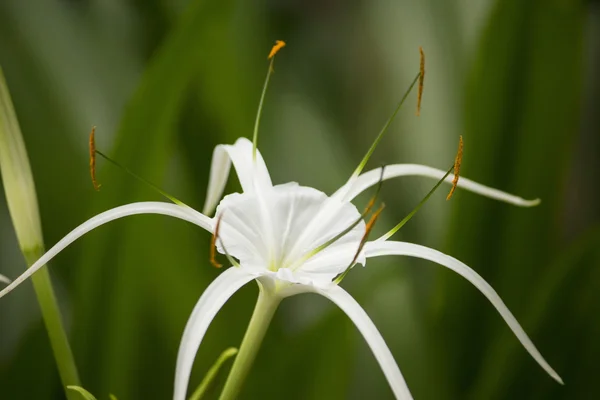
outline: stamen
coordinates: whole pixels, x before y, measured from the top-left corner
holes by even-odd
[[[275,56],[279,50],[287,44],[283,41],[277,40],[275,45],[272,48],[269,54],[268,58],[270,61],[260,100],[256,117],[253,136],[253,148],[252,153],[253,161],[257,160],[256,159],[256,151],[257,147],[258,133],[264,100],[270,79],[271,75],[274,71],[273,67],[274,63]]]
[[[401,107],[419,79],[422,73],[418,72],[407,90],[398,104],[395,110],[384,126],[381,130],[373,143],[359,165],[354,172],[352,176],[358,176],[362,171],[366,165],[368,161],[372,155],[375,149],[383,137],[391,123],[393,121]]]
[[[219,232],[221,220],[223,216],[224,210],[219,216],[216,223],[215,227],[215,231],[212,237],[211,241],[210,256],[210,260],[211,264],[217,268],[221,268],[222,264],[218,263],[216,260],[216,242],[218,239],[220,244],[223,249],[228,260],[233,266],[240,267],[240,263],[232,257],[227,250],[221,237],[219,237]]]
[[[364,247],[373,228],[381,213],[386,206],[382,203],[372,216],[366,225],[365,233],[362,238],[358,248],[352,260],[348,266],[343,273],[338,276],[334,281],[338,285],[344,278],[356,262],[361,252]]]
[[[214,267],[218,269],[222,267],[222,264],[218,263],[216,259],[216,241],[218,237],[221,222],[223,214],[222,212],[217,219],[214,232],[211,239],[210,252],[210,262]]]
[[[141,182],[145,184],[169,200],[178,205],[188,207],[187,205],[173,196],[170,195],[156,185],[144,178],[138,175],[129,169],[111,158],[99,150],[94,148],[94,154],[97,154],[114,165],[123,170],[131,176]],[[90,141],[90,153],[92,150],[92,145],[93,139],[91,136]],[[95,155],[89,163],[92,165],[92,160],[93,160],[95,165]]]
[[[277,53],[279,50],[286,46],[286,44],[284,41],[280,40],[276,40],[276,43],[272,48],[269,54],[268,59],[272,59]]]
[[[419,47],[420,57],[420,65],[419,82],[418,87],[417,106],[417,110],[416,115],[420,117],[421,104],[424,85],[425,69],[425,55],[423,50],[422,47]]]
[[[377,239],[377,241],[386,240],[393,235],[407,223],[419,210],[428,200],[431,196],[439,187],[454,169],[454,164],[446,173],[436,184],[429,192],[418,204],[404,219],[393,228],[381,237]]]
[[[95,136],[95,131],[96,127],[94,125],[89,136],[89,140],[90,162],[90,172],[93,185],[95,190],[99,191],[101,185],[98,182],[96,178],[96,159]]]
[[[459,141],[459,145],[458,150],[456,155],[453,170],[454,168],[454,177],[452,183],[452,187],[446,199],[446,200],[450,200],[457,186],[459,179],[460,170],[463,154],[463,139],[461,134]]]

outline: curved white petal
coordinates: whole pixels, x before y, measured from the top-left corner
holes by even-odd
[[[256,155],[256,160],[254,161],[252,155],[252,142],[245,138],[239,138],[234,145],[219,145],[215,147],[212,158],[210,175],[203,213],[209,215],[213,212],[223,193],[229,174],[231,163],[233,162],[240,183],[244,192],[253,193],[256,185],[259,188],[267,188],[272,186],[270,175],[261,154],[257,148]]]
[[[458,183],[458,187],[468,190],[480,195],[515,205],[519,206],[528,207],[534,206],[540,203],[540,199],[529,200],[480,184],[466,178],[460,177]],[[383,177],[384,180],[402,176],[422,176],[440,180],[447,172],[432,167],[416,164],[394,164],[385,166]],[[376,168],[361,175],[356,179],[351,188],[344,197],[346,201],[350,201],[365,190],[377,184],[381,177],[381,168]],[[445,182],[451,184],[453,179],[452,174],[446,178]]]
[[[3,283],[7,284],[7,285],[11,283],[11,280],[3,275],[0,274],[0,282]]]
[[[462,276],[475,286],[493,305],[525,348],[547,373],[558,382],[562,384],[562,380],[559,376],[546,361],[540,353],[496,292],[483,278],[468,266],[456,259],[443,253],[427,247],[410,243],[390,241],[376,241],[365,244],[365,252],[367,257],[373,257],[389,255],[402,255],[420,258],[435,262],[452,270]]]
[[[353,322],[362,335],[369,346],[380,365],[396,398],[399,399],[413,399],[397,364],[394,359],[392,354],[381,335],[372,321],[361,306],[357,303],[355,299],[343,289],[337,285],[333,284],[327,288],[323,289],[307,286],[307,291],[311,291],[321,295],[329,299],[344,311]]]
[[[93,217],[76,228],[68,234],[49,250],[44,255],[8,286],[0,291],[0,298],[8,293],[32,275],[61,251],[81,236],[96,228],[113,220],[136,214],[159,214],[166,215],[182,219],[197,225],[212,233],[213,228],[213,220],[190,208],[169,203],[161,202],[139,202],[117,207],[99,214]]]
[[[194,360],[200,344],[211,322],[221,308],[232,295],[243,286],[255,277],[240,268],[230,267],[217,277],[206,289],[195,306],[187,322],[180,344],[177,359],[175,375],[174,396],[174,400],[185,400],[190,376]]]

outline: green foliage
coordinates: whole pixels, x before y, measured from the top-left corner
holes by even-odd
[[[79,386],[69,385],[71,386],[67,386],[67,389],[74,391],[80,394],[84,400],[97,400],[95,396],[94,396],[89,392],[85,389]]]

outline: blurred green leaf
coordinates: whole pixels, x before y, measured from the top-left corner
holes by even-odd
[[[84,388],[78,386],[70,385],[71,386],[67,386],[67,389],[77,392],[86,400],[97,400],[95,396],[94,396]]]
[[[600,289],[600,226],[576,241],[558,257],[556,261],[547,267],[536,285],[536,289],[528,299],[523,323],[530,328],[530,333],[538,335],[542,332],[552,332],[552,335],[547,335],[543,343],[547,349],[558,349],[566,344],[586,343],[589,332],[600,332],[600,323],[596,320],[586,320],[585,315],[598,315],[600,304],[595,298]],[[528,361],[517,340],[505,332],[497,336],[493,344],[489,348],[483,367],[479,373],[480,378],[472,391],[472,398],[488,398],[496,393],[501,393],[503,387],[509,387],[519,373],[523,373],[520,367],[514,367]],[[548,359],[562,376],[566,384],[564,388],[558,387],[548,378],[543,387],[548,388],[542,397],[546,398],[554,393],[560,393],[559,398],[585,398],[587,393],[592,393],[594,382],[584,377],[595,375],[595,357],[591,356],[590,363],[582,362],[591,355],[597,353],[593,348],[600,350],[599,345],[592,342],[590,346],[572,346],[570,352],[583,351],[577,356],[581,361],[574,368],[565,362],[565,357],[555,350]],[[570,320],[570,328],[564,329],[565,322]],[[563,293],[572,293],[575,295],[564,298]],[[589,314],[583,310],[590,309]]]
[[[86,300],[77,309],[77,324],[80,349],[84,359],[103,360],[95,366],[87,365],[93,379],[91,387],[112,388],[127,398],[133,397],[132,388],[152,378],[129,374],[139,358],[143,347],[132,347],[145,333],[144,321],[138,317],[143,314],[145,299],[155,291],[155,277],[173,273],[172,262],[185,247],[173,234],[168,238],[159,234],[165,228],[150,218],[142,217],[131,223],[127,221],[103,229],[95,235],[94,244],[88,247],[82,262],[79,297]],[[205,34],[205,24],[219,12],[226,12],[227,6],[206,7],[203,1],[193,0],[155,53],[134,95],[125,110],[116,139],[116,150],[110,154],[117,160],[153,182],[162,182],[166,168],[172,155],[178,118],[190,83],[195,75],[200,62],[204,62],[207,49],[197,45]],[[103,184],[95,209],[104,209],[119,204],[124,200],[128,202],[156,197],[152,193],[121,172],[101,168],[99,179]],[[113,260],[108,269],[106,263],[119,248],[128,252]],[[102,127],[98,127],[97,134],[98,147],[102,149]],[[191,288],[183,276],[176,279],[181,286]],[[102,293],[110,289],[112,294],[107,303]],[[153,248],[162,249],[156,253],[148,250]],[[165,380],[169,374],[160,373]],[[164,396],[170,390],[164,388]],[[192,292],[182,289],[183,294]],[[157,235],[146,235],[154,231]],[[97,328],[105,325],[105,330]]]
[[[526,304],[522,298],[535,292],[539,278],[562,247],[559,216],[565,200],[561,197],[565,183],[565,171],[574,139],[573,130],[580,112],[583,10],[580,2],[546,1],[521,2],[517,0],[496,2],[481,40],[478,55],[467,87],[465,150],[463,164],[464,175],[476,180],[527,197],[541,197],[542,205],[534,209],[518,209],[463,193],[456,193],[454,201],[455,207],[446,250],[475,269],[493,285],[519,320]],[[448,342],[449,366],[454,373],[455,391],[450,397],[463,397],[475,383],[474,371],[481,371],[481,359],[492,338],[507,329],[489,304],[480,300],[482,296],[452,274],[444,273],[441,277],[435,303],[433,327],[444,330],[438,339]],[[520,396],[532,389],[540,379],[548,379],[531,359],[527,364],[528,375],[535,376],[526,387],[519,387]],[[502,387],[506,392],[493,394],[501,398],[510,398],[516,394],[511,385]],[[541,347],[542,354],[551,359],[551,350]],[[541,334],[532,338],[535,343],[540,343]],[[526,331],[531,331],[531,326],[523,325]]]

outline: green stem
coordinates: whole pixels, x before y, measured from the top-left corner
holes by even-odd
[[[31,277],[41,311],[60,376],[65,393],[69,400],[79,400],[78,394],[66,389],[71,385],[80,386],[80,382],[75,362],[62,321],[60,311],[47,268],[45,265],[35,274]],[[43,253],[42,248],[23,252],[28,265],[32,265]]]
[[[220,400],[227,400],[236,399],[247,376],[253,363],[272,318],[281,300],[281,298],[266,291],[261,286],[259,296],[251,319],[237,355],[220,397]]]

